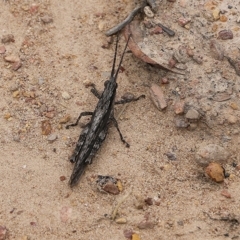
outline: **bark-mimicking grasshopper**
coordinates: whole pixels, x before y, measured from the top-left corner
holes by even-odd
[[[86,125],[81,133],[79,138],[75,149],[72,156],[71,155],[70,161],[75,164],[72,174],[69,181],[69,185],[72,187],[77,184],[81,176],[84,171],[86,166],[92,162],[92,159],[102,144],[106,137],[108,130],[110,121],[112,121],[117,129],[119,133],[121,139],[123,143],[125,143],[128,148],[129,144],[124,140],[122,135],[118,127],[118,123],[114,117],[114,104],[119,104],[138,100],[140,98],[145,96],[141,95],[140,97],[125,101],[115,102],[116,91],[117,87],[117,83],[116,82],[119,71],[128,44],[128,40],[127,42],[120,60],[116,73],[115,72],[115,67],[117,52],[118,47],[119,37],[117,37],[113,64],[110,79],[104,83],[105,87],[103,93],[99,94],[94,85],[91,91],[99,100],[95,109],[94,112],[82,112],[77,119],[76,123],[66,126],[66,128],[77,125],[82,116],[92,115],[90,122]]]

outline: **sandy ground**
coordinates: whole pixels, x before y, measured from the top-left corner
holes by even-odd
[[[78,186],[72,189],[67,185],[73,166],[68,160],[81,131],[80,127],[65,130],[65,124],[60,124],[62,118],[67,115],[71,115],[71,123],[75,120],[80,112],[93,110],[97,100],[84,85],[84,81],[92,81],[100,91],[111,70],[114,48],[113,43],[107,50],[101,47],[107,41],[103,32],[121,21],[134,7],[134,1],[98,1],[16,0],[0,1],[0,37],[11,33],[14,37],[14,42],[9,41],[0,44],[6,48],[0,60],[0,89],[1,99],[0,138],[1,142],[0,153],[0,224],[8,229],[7,239],[112,239],[117,240],[126,239],[126,232],[134,232],[142,239],[154,240],[165,239],[238,239],[240,235],[239,225],[240,219],[240,210],[239,173],[231,163],[239,163],[239,113],[237,109],[233,113],[229,110],[229,102],[221,105],[212,105],[211,114],[217,109],[225,112],[213,118],[208,114],[211,128],[202,122],[196,129],[177,129],[173,120],[175,116],[173,104],[176,99],[173,90],[182,86],[188,92],[188,83],[184,77],[150,66],[133,56],[130,50],[126,53],[123,64],[124,71],[119,74],[117,98],[128,92],[138,95],[145,94],[146,98],[134,103],[129,104],[119,118],[119,125],[124,137],[132,146],[128,149],[123,145],[115,128],[111,126],[106,140],[91,165],[87,169]],[[194,159],[200,143],[221,145],[232,154],[223,165],[231,176],[219,185],[205,176],[203,168],[198,165]],[[161,112],[152,103],[149,96],[149,86],[153,83],[160,84],[162,76],[175,79],[163,87],[166,97],[172,101],[166,111]],[[115,176],[120,179],[123,185],[123,192],[118,195],[104,194],[97,190],[94,177],[99,174]],[[159,8],[159,15],[167,9],[191,13],[191,6],[197,11],[207,1],[198,1],[199,6],[193,6],[195,1],[186,0],[173,3],[157,1]],[[219,70],[225,67],[236,87],[240,79],[226,60],[218,66],[210,58],[204,66],[193,64],[189,68],[196,73],[203,72],[210,66]],[[118,216],[127,220],[125,224],[119,224],[108,218],[113,209],[122,198],[130,193],[129,197],[123,202],[118,211]],[[22,65],[17,71],[12,70],[12,63],[6,62],[3,57],[12,56],[20,58]],[[240,13],[237,7],[238,1],[231,1],[236,14],[229,18],[229,23],[236,24],[236,18]],[[52,131],[48,136],[42,134],[42,121],[48,121]],[[142,209],[136,209],[137,204],[148,197],[153,201],[153,205],[145,204]],[[226,47],[236,44],[240,34],[236,30],[233,40],[224,43]],[[201,95],[209,85],[202,82],[197,89],[197,95]],[[239,106],[239,96],[235,86],[231,100]],[[122,51],[126,40],[122,37],[120,41],[120,51]],[[174,153],[176,160],[170,160],[167,156],[169,152]],[[232,197],[228,198],[220,193],[225,189]],[[122,111],[123,106],[116,106],[116,115]],[[227,114],[233,115],[238,120],[231,122]],[[173,19],[166,14],[165,16],[170,26]],[[194,84],[194,76],[189,73],[190,83]],[[193,93],[184,97],[189,101]],[[220,7],[230,11],[225,4]],[[223,1],[215,1],[216,5]],[[206,49],[202,48],[203,56]]]

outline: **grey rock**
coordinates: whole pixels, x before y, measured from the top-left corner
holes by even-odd
[[[52,134],[50,134],[47,139],[49,142],[53,142],[57,139],[57,135],[54,133]]]
[[[206,145],[206,144],[200,146],[198,151],[197,151],[195,159],[198,164],[202,166],[206,166],[211,162],[217,162],[221,164],[225,164],[228,161],[230,154],[225,148],[216,144],[210,144]]]
[[[187,119],[195,120],[199,119],[200,115],[198,111],[194,109],[190,109],[190,111],[189,109],[185,116]]]

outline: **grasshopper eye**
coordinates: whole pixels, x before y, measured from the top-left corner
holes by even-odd
[[[104,82],[104,86],[106,87],[109,81],[110,80],[108,80]]]

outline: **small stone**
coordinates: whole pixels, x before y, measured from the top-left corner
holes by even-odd
[[[18,62],[20,62],[20,58],[18,56],[14,55],[7,55],[9,56],[5,56],[4,59],[5,61],[13,63]]]
[[[66,115],[62,117],[59,121],[60,124],[64,124],[70,121],[71,120],[71,116],[68,114],[66,114]]]
[[[55,117],[56,114],[55,111],[52,111],[44,113],[44,117],[45,115],[46,117],[51,119]]]
[[[192,58],[196,63],[201,64],[203,63],[203,57],[200,55],[194,55]]]
[[[12,94],[13,98],[18,98],[20,94],[20,91],[18,90],[14,91]]]
[[[212,11],[212,14],[215,21],[219,19],[220,17],[220,9],[216,8]]]
[[[222,39],[223,40],[233,39],[233,34],[231,30],[223,30],[218,33],[218,38]]]
[[[147,205],[153,205],[154,200],[152,200],[154,199],[149,197],[144,200]]]
[[[10,113],[9,112],[4,114],[4,119],[8,120],[8,119],[12,117]]]
[[[26,236],[21,237],[21,239],[19,240],[30,240],[30,238],[29,237],[25,235]]]
[[[4,226],[0,226],[0,240],[5,240],[7,235],[7,228]]]
[[[178,116],[174,118],[174,122],[176,127],[179,128],[187,128],[189,126],[189,122],[188,121],[185,117],[181,116]]]
[[[6,51],[6,50],[5,46],[0,46],[0,54],[4,54]]]
[[[221,192],[221,195],[227,198],[231,198],[231,194],[229,193],[227,189],[223,189]]]
[[[174,105],[174,110],[175,114],[180,115],[178,114],[183,114],[184,113],[185,103],[184,101],[180,100],[181,101],[177,101]]]
[[[168,84],[169,82],[168,78],[164,77],[161,79],[161,83],[164,84]]]
[[[211,161],[222,163],[220,164],[224,164],[227,162],[230,155],[229,152],[222,147],[216,144],[209,144],[207,145],[201,145],[199,148],[199,149],[196,154],[196,158],[195,158],[197,163],[202,166],[207,166]]]
[[[194,55],[194,51],[192,49],[188,48],[187,49],[187,53],[189,57],[193,57]]]
[[[174,68],[177,62],[176,61],[176,60],[172,58],[172,59],[169,60],[168,65],[170,68]]]
[[[63,99],[68,100],[71,98],[70,94],[68,92],[64,91],[63,93],[62,91],[62,95]]]
[[[222,46],[223,45],[221,45],[215,40],[211,40],[210,43],[210,47],[211,55],[214,59],[222,61],[224,58],[224,52]]]
[[[110,176],[106,176],[98,175],[97,181],[97,188],[102,192],[106,193],[110,193],[116,195],[120,193],[120,191],[117,184],[118,179],[115,178]]]
[[[233,109],[236,110],[238,110],[239,107],[238,107],[237,103],[233,102],[231,102],[229,106]]]
[[[52,134],[50,134],[47,139],[49,142],[53,142],[57,139],[57,135],[54,133]]]
[[[127,223],[127,222],[126,218],[118,218],[114,221],[119,224],[123,224]]]
[[[224,174],[224,170],[222,166],[219,163],[214,162],[210,163],[206,168],[205,171],[208,176],[214,181],[218,183],[223,182],[225,177]]]
[[[175,68],[179,69],[180,70],[186,70],[187,68],[188,67],[184,64],[180,63],[176,63]]]
[[[92,82],[92,80],[91,82],[88,78],[87,80],[85,80],[84,79],[83,84],[86,88],[90,87],[94,85]]]
[[[124,191],[123,190],[123,186],[121,181],[119,180],[117,180],[117,186],[120,192]]]
[[[182,17],[178,19],[178,24],[182,27],[186,27],[184,26],[191,22],[191,19],[189,18],[184,18]]]
[[[145,204],[145,199],[141,196],[136,196],[136,200],[134,204],[136,208],[140,210],[141,209],[143,209],[146,203]]]
[[[101,31],[103,31],[105,29],[105,25],[106,25],[105,21],[101,20],[100,20],[98,25],[98,29]]]
[[[53,22],[52,16],[51,18],[49,15],[43,15],[45,16],[41,17],[41,19],[44,24],[48,24]]]
[[[125,238],[130,239],[132,238],[133,232],[131,229],[125,229],[123,232]]]
[[[116,185],[116,184],[109,182],[105,184],[102,188],[102,190],[108,193],[114,194],[115,195],[119,194],[120,191],[119,190],[117,186]]]
[[[144,7],[144,13],[145,13],[147,17],[152,18],[154,17],[154,14],[149,6],[145,6],[147,7]]]
[[[138,224],[138,228],[141,229],[150,229],[154,228],[155,224],[154,222],[146,220],[144,220]]]
[[[60,181],[65,181],[66,179],[66,177],[64,176],[60,176]]]
[[[140,236],[138,234],[134,233],[133,235],[132,233],[132,237],[131,240],[140,240]]]
[[[238,118],[236,116],[232,115],[228,115],[227,118],[228,123],[231,124],[236,124],[238,120]]]
[[[3,44],[4,43],[5,44],[6,43],[15,42],[14,36],[11,34],[6,34],[8,35],[3,35],[1,40]]]
[[[189,109],[191,110],[188,110],[185,116],[187,119],[194,120],[198,120],[200,116],[200,115],[198,111],[194,109]]]
[[[49,135],[51,133],[52,129],[51,125],[49,120],[46,120],[42,121],[41,130],[42,128],[42,135]]]
[[[14,62],[12,66],[12,70],[17,71],[22,65],[22,64],[19,60],[18,62]]]
[[[149,91],[150,93],[151,100],[152,100],[154,104],[160,111],[164,110],[167,106],[167,103],[164,97],[164,94],[159,86],[155,84],[152,84],[152,85]]]
[[[239,16],[236,21],[238,23],[240,23],[240,16]]]
[[[224,15],[220,15],[220,20],[221,22],[225,22],[229,19]]]
[[[150,31],[150,35],[158,34],[162,34],[163,33],[163,29],[161,27],[157,26],[155,28]]]

